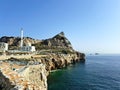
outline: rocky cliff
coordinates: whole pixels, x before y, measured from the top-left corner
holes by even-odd
[[[85,62],[85,55],[83,53],[79,53],[77,52],[73,54],[50,54],[45,57],[43,57],[37,60],[36,58],[35,60],[39,61],[45,65],[46,66],[46,70],[49,72],[53,70],[60,69],[66,67],[70,64],[74,64],[80,62],[78,63],[83,62]]]
[[[0,90],[47,90],[47,77],[50,73],[53,70],[60,69],[64,67],[66,67],[70,64],[74,64],[80,62],[85,62],[85,54],[83,53],[78,52],[73,49],[71,44],[69,40],[66,38],[64,33],[62,32],[53,37],[45,40],[42,40],[34,41],[34,39],[28,38],[26,40],[26,45],[29,41],[30,42],[35,45],[37,50],[36,55],[32,55],[30,59],[20,58],[19,59],[15,58],[11,58],[7,60],[2,61],[2,63],[0,66]],[[19,46],[15,44],[20,42],[20,38],[17,39],[12,37],[12,39],[7,39],[6,37],[1,39],[0,39],[1,41],[9,43],[9,45],[14,46]],[[24,37],[24,41],[25,43],[25,39]],[[7,89],[8,88],[10,89]]]
[[[20,66],[16,64],[15,63],[11,66],[12,65],[10,64],[14,62],[9,63],[7,62],[2,62],[2,65],[0,67],[0,90],[47,90],[47,72],[45,68],[45,65],[42,64],[34,65]],[[3,65],[5,66],[2,66]]]
[[[72,46],[70,42],[65,36],[64,32],[62,32],[58,34],[51,38],[44,40],[42,40],[42,41],[35,44],[34,44],[38,50],[41,49],[45,48],[48,49],[52,49],[65,48],[73,50],[71,49],[73,49]]]
[[[74,64],[80,62],[84,62],[85,60],[85,55],[81,53],[76,52],[73,54],[60,54],[50,53],[47,55],[46,55],[43,57],[32,56],[31,59],[21,59],[11,58],[7,60],[0,62],[0,90],[47,90],[47,77],[50,73],[53,70],[62,69],[60,68],[66,67],[70,64]]]

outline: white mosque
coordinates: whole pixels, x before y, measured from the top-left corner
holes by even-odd
[[[17,53],[18,52],[32,52],[36,51],[35,46],[32,46],[31,43],[28,43],[25,47],[23,44],[23,39],[24,41],[23,36],[23,30],[21,30],[21,36],[20,49],[18,50],[8,50],[8,43],[0,42],[0,52],[5,52],[5,51]]]
[[[29,43],[25,46],[23,46],[23,39],[24,41],[23,36],[23,30],[21,30],[21,40],[20,47],[20,51],[21,51],[25,52],[24,51],[28,52],[32,52],[36,51],[35,46],[31,46],[31,43]]]

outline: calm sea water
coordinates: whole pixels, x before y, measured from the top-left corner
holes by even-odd
[[[99,56],[87,56],[86,58],[86,62],[84,63],[78,63],[74,65],[72,65],[64,69],[56,71],[56,72],[50,74],[50,76],[48,78],[48,90],[120,90],[120,55],[105,55],[101,56],[97,55]]]

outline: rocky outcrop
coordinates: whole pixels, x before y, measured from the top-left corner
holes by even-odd
[[[66,67],[70,64],[74,64],[78,62],[85,62],[85,54],[83,53],[78,52],[73,49],[71,44],[70,42],[65,36],[63,32],[61,32],[52,38],[40,41],[41,40],[35,41],[34,39],[30,38],[24,38],[24,43],[28,44],[29,42],[35,45],[37,50],[37,54],[32,56],[28,59],[26,59],[20,58],[22,59],[11,58],[7,60],[4,60],[0,66],[0,90],[47,90],[47,77],[52,70],[60,69],[64,67]],[[18,46],[20,42],[20,38],[9,37],[2,37],[0,40],[0,41],[9,43],[9,45],[14,46]]]
[[[34,56],[30,59],[17,59],[13,58],[6,60],[2,61],[2,63],[0,63],[0,90],[47,90],[47,77],[52,70],[60,69],[64,67],[66,67],[70,64],[74,64],[82,61],[83,63],[85,60],[85,55],[83,53],[75,52],[76,53],[68,54],[60,54],[50,53],[47,55],[43,57],[34,57]]]
[[[47,77],[52,70],[60,69],[64,67],[66,67],[70,64],[75,64],[77,62],[85,61],[85,55],[83,53],[79,53],[77,52],[73,54],[57,54],[53,53],[49,54],[44,57],[34,57],[34,56],[30,59],[18,59],[12,58],[8,60],[5,60],[1,63],[0,68],[0,90],[47,90]]]
[[[31,89],[27,87],[28,89],[29,90],[47,90],[47,72],[44,65],[42,64],[38,65],[31,65],[26,68],[26,69],[21,72],[20,71],[20,75],[24,77],[26,81],[27,81],[33,85],[34,87],[35,88],[31,88]]]
[[[79,57],[76,53],[74,54],[49,54],[48,56],[44,57],[39,60],[40,62],[45,64],[46,66],[46,70],[49,71],[64,68],[62,67],[66,67],[70,64],[74,64],[80,62],[85,62],[85,55],[82,53],[79,54]]]
[[[16,70],[15,66],[11,66],[15,68],[13,69],[11,69],[9,65],[9,63],[6,67],[6,63],[3,63],[4,66],[2,66],[4,67],[0,66],[0,90],[47,90],[47,73],[44,65],[42,64],[34,65],[24,66],[18,69],[18,67]]]
[[[49,47],[53,46],[65,48],[71,48],[72,50],[72,46],[70,42],[65,36],[64,32],[62,32],[58,34],[52,38],[44,40],[42,43],[44,43],[44,44],[49,46]]]
[[[56,49],[61,48],[65,48],[73,50],[72,46],[70,42],[65,36],[64,32],[62,32],[56,35],[52,38],[46,39],[47,40],[43,40],[40,42],[35,44],[35,45],[37,48],[38,49],[44,49],[42,48],[50,49],[54,49],[58,48]]]

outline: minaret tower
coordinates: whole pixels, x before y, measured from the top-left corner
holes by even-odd
[[[21,28],[21,40],[20,47],[23,47],[23,28]]]

